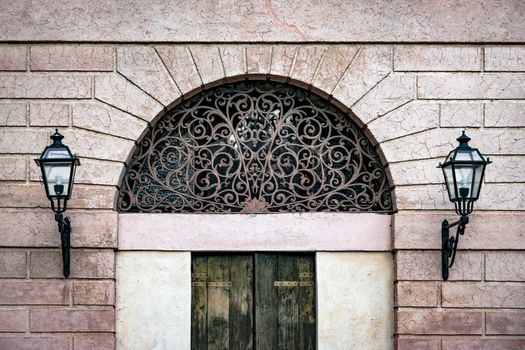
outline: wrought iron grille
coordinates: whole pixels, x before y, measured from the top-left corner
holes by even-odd
[[[180,104],[161,118],[140,142],[136,148],[120,188],[118,207],[120,211],[163,212],[246,212],[367,211],[392,212],[391,189],[378,156],[367,138],[348,117],[332,105],[306,90],[290,85],[265,81],[245,81],[210,89]]]

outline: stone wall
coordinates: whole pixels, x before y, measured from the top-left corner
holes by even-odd
[[[349,41],[381,40],[381,34],[395,28],[385,41],[421,41],[418,31],[380,21],[379,29],[360,32],[352,26],[351,33],[337,34],[337,30],[316,32],[295,23],[310,36],[296,39],[290,26],[280,39],[272,28],[270,35],[227,37],[235,31],[220,31],[210,38],[231,43],[181,44],[166,42],[204,40],[209,37],[180,33],[168,39],[166,28],[148,33],[148,22],[135,31],[127,27],[115,34],[96,21],[82,24],[99,29],[78,37],[91,43],[55,43],[74,40],[66,31],[51,31],[53,17],[40,8],[27,18],[28,28],[15,24],[3,31],[0,49],[0,348],[107,349],[114,348],[115,314],[115,252],[117,248],[118,214],[113,210],[117,185],[126,161],[137,140],[163,111],[204,87],[230,80],[255,77],[282,80],[310,88],[333,101],[365,128],[378,147],[395,186],[397,208],[393,228],[396,269],[396,332],[398,349],[522,349],[525,345],[525,204],[525,102],[525,47],[521,45],[501,45],[497,42],[524,42],[523,29],[513,27],[524,14],[520,2],[490,2],[476,13],[482,21],[475,26],[453,26],[449,33],[436,23],[431,41],[459,41],[463,44],[340,44]],[[449,282],[441,282],[440,252],[440,221],[455,216],[443,190],[441,170],[434,168],[456,144],[455,139],[464,128],[473,139],[472,144],[491,158],[482,192],[461,245]],[[62,279],[58,232],[33,159],[42,151],[56,126],[65,134],[65,141],[82,159],[68,213],[73,222],[71,279]],[[496,11],[506,20],[484,31],[480,29]],[[3,2],[9,5],[9,13],[23,13],[25,2]],[[235,44],[233,40],[269,42],[257,44]],[[471,13],[468,6],[459,6],[459,16]],[[309,40],[339,43],[309,44]],[[131,41],[143,44],[124,44],[111,41]],[[32,20],[43,26],[39,33]],[[260,25],[254,31],[264,33]]]

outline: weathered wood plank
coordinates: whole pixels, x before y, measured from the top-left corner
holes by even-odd
[[[259,253],[255,253],[255,291],[256,295],[255,304],[255,316],[256,320],[255,324],[255,328],[256,349],[278,349],[278,316],[277,312],[278,298],[277,288],[272,285],[277,278],[277,255],[273,254]]]
[[[208,350],[221,350],[229,348],[229,291],[230,287],[222,286],[213,287],[208,284],[208,317],[207,321],[208,331]],[[210,255],[208,258],[208,282],[230,282],[230,256],[226,255]]]
[[[299,289],[299,349],[310,350],[314,350],[316,347],[316,317],[315,268],[314,257],[311,255],[298,256],[299,275],[299,279],[301,283]]]
[[[229,349],[236,350],[248,350],[253,349],[253,291],[254,287],[253,282],[253,255],[231,255],[231,260],[230,275],[232,286],[230,289],[230,296],[229,317],[230,345]]]
[[[298,292],[299,286],[292,286],[290,287],[278,287],[278,311],[278,349],[286,350],[299,349],[298,305]],[[280,254],[278,257],[278,270],[277,274],[278,280],[285,281],[298,281],[299,275],[297,264],[297,256],[286,254]]]
[[[193,350],[206,350],[208,346],[207,335],[207,289],[206,285],[207,275],[207,257],[202,255],[194,255],[192,258],[192,309],[191,332],[191,346]]]

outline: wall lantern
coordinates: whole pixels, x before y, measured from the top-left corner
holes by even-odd
[[[453,266],[455,258],[460,235],[464,234],[465,228],[469,221],[468,215],[472,212],[474,202],[478,199],[485,171],[486,165],[490,163],[489,158],[485,159],[478,149],[472,148],[467,144],[471,140],[463,131],[462,135],[457,139],[459,146],[454,150],[449,153],[444,163],[438,166],[442,168],[448,193],[449,198],[455,205],[455,211],[460,217],[458,221],[450,223],[445,219],[442,223],[442,274],[443,280],[448,280],[449,268]],[[458,225],[456,236],[449,237],[449,229]]]
[[[72,193],[73,181],[75,173],[75,167],[80,164],[79,160],[62,141],[63,137],[57,130],[51,137],[53,143],[45,148],[40,157],[34,160],[40,166],[47,197],[51,203],[51,207],[54,212],[61,238],[64,277],[68,277],[70,273],[70,243],[71,223],[69,218],[62,215],[67,210],[67,202],[70,198]]]

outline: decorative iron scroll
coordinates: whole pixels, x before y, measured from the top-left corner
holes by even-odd
[[[368,139],[352,121],[338,109],[310,92],[290,85],[265,81],[245,81],[210,89],[180,104],[160,119],[137,146],[120,188],[118,207],[120,211],[165,212],[250,212],[363,211],[392,212],[391,190],[378,156]]]

